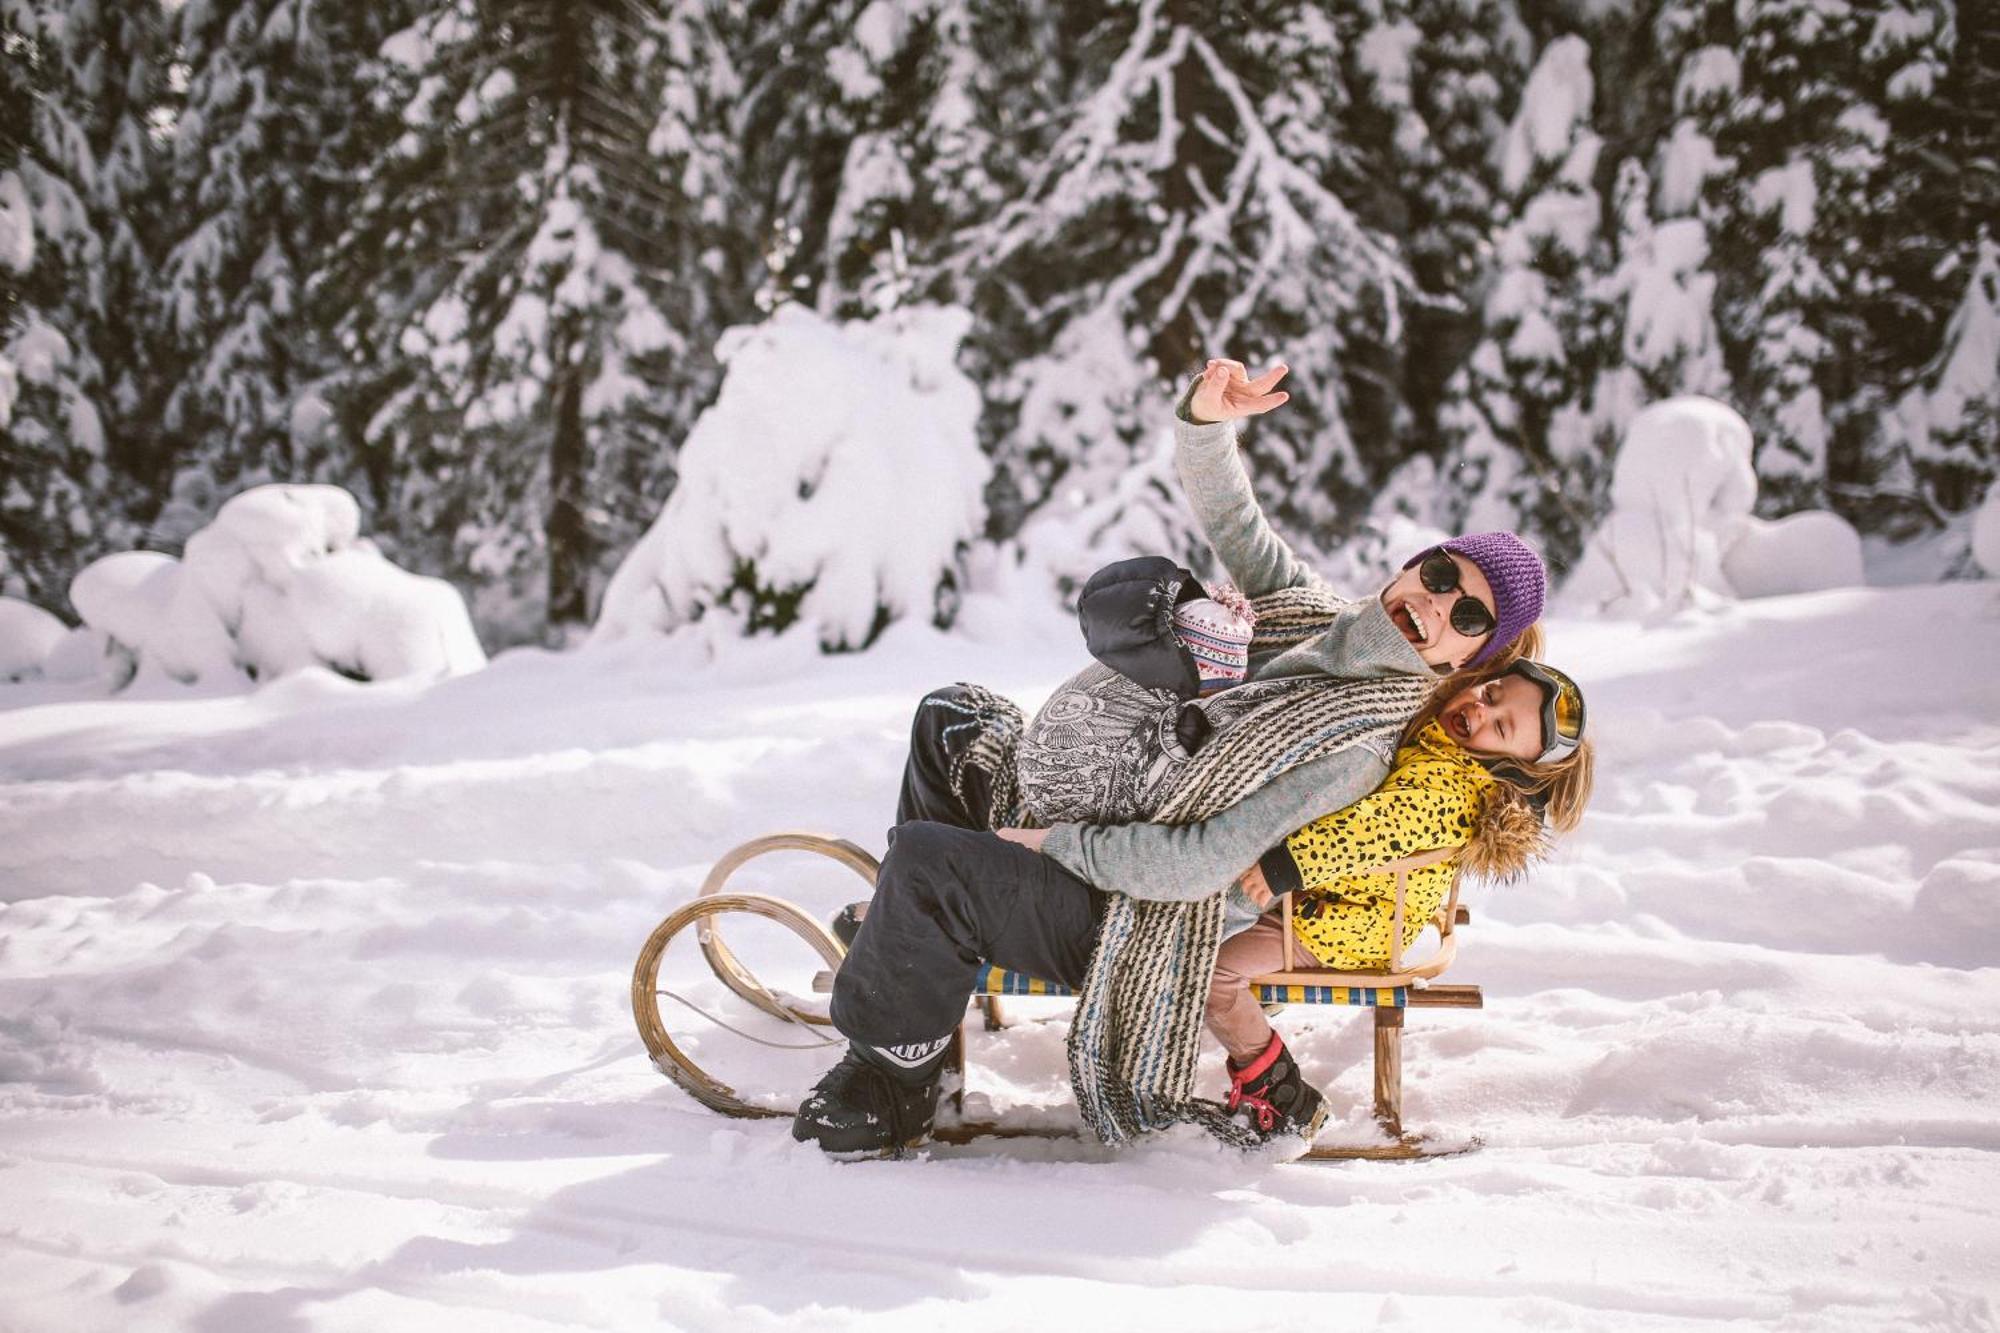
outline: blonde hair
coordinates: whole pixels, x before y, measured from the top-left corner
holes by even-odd
[[[1552,763],[1522,762],[1515,766],[1525,782],[1508,775],[1501,780],[1528,796],[1546,797],[1545,818],[1555,832],[1566,833],[1573,830],[1581,820],[1594,784],[1594,743],[1585,738],[1572,753]]]
[[[1509,760],[1509,773],[1497,774],[1502,792],[1523,798],[1544,798],[1544,819],[1555,832],[1568,833],[1579,824],[1594,784],[1594,743],[1586,737],[1572,753],[1552,762]],[[1478,687],[1502,675],[1522,657],[1540,661],[1546,641],[1539,623],[1523,631],[1516,641],[1492,660],[1478,668],[1457,671],[1442,679],[1407,725],[1399,744],[1407,744],[1426,726],[1438,718],[1447,702],[1465,689]]]

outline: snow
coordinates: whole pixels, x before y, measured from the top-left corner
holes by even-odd
[[[1573,34],[1559,37],[1548,45],[1534,67],[1524,91],[1520,107],[1500,147],[1501,180],[1509,194],[1519,192],[1539,165],[1570,156],[1574,129],[1588,123],[1594,90],[1588,42]]]
[[[1714,399],[1685,396],[1654,404],[1632,421],[1617,453],[1611,495],[1614,510],[1668,507],[1687,512],[1692,526],[1710,531],[1751,512],[1756,498],[1756,477],[1750,466],[1752,440],[1748,425],[1734,409]]]
[[[1275,1165],[1179,1133],[1124,1153],[1020,1142],[931,1151],[915,1162],[836,1165],[790,1140],[784,1120],[730,1121],[700,1108],[647,1065],[629,1017],[630,964],[647,934],[728,847],[777,828],[816,827],[882,850],[913,700],[939,682],[980,679],[1031,707],[1081,660],[1073,623],[975,587],[958,635],[896,625],[870,653],[823,658],[811,633],[742,642],[713,664],[655,637],[561,655],[522,649],[467,677],[362,687],[311,671],[232,697],[46,704],[0,713],[0,1152],[12,1201],[0,1251],[10,1325],[81,1330],[210,1328],[793,1329],[1236,1327],[1253,1299],[1257,1325],[1535,1330],[1991,1328],[2000,1287],[2000,1004],[2000,697],[1992,584],[1966,582],[1729,602],[1647,626],[1558,619],[1554,658],[1586,683],[1603,758],[1594,809],[1553,861],[1512,887],[1475,886],[1454,980],[1483,986],[1483,1011],[1415,1011],[1406,1035],[1406,1117],[1442,1142],[1484,1139],[1476,1154],[1419,1164]],[[1061,1002],[1016,1002],[1003,1033],[972,1032],[970,1104],[1013,1122],[1069,1122]],[[1276,1020],[1331,1104],[1343,1140],[1366,1140],[1368,1026],[1349,1010],[1291,1008]],[[667,1003],[672,1029],[754,1101],[792,1103],[831,1056],[753,1047]],[[827,913],[861,887],[839,868],[790,855],[751,864],[738,882]],[[803,995],[812,959],[767,923],[730,916],[723,933],[761,978]],[[732,1000],[685,939],[667,956],[667,985],[760,1037],[803,1040]]]
[[[1693,218],[1678,218],[1657,225],[1625,255],[1619,276],[1628,287],[1623,348],[1628,364],[1645,369],[1661,368],[1677,357],[1690,360],[1716,348],[1712,313],[1715,278],[1702,270],[1709,252],[1704,225]],[[1703,378],[1692,372],[1682,377],[1686,381]]]
[[[1413,57],[1422,42],[1422,31],[1413,22],[1404,21],[1379,23],[1369,28],[1356,48],[1357,61],[1373,83],[1375,96],[1386,105],[1405,109],[1412,104],[1412,75]]]
[[[1651,404],[1631,417],[1614,462],[1610,510],[1561,589],[1558,604],[1573,612],[1649,617],[1738,597],[1763,597],[1853,586],[1865,581],[1860,535],[1842,518],[1825,511],[1803,511],[1771,522],[1754,516],[1758,485],[1752,466],[1753,439],[1748,424],[1735,409],[1715,399],[1685,395]]]
[[[2000,241],[1983,231],[1979,238],[1973,267],[1964,298],[1955,312],[1942,342],[1947,357],[1929,397],[1929,418],[1932,429],[1950,431],[1961,427],[1968,403],[1983,401],[1994,411],[2000,411]]]
[[[1863,55],[1871,61],[1881,60],[1906,47],[1918,43],[1931,36],[1936,28],[1938,16],[1929,9],[1920,5],[1912,8],[1899,4],[1886,5],[1875,17]]]
[[[863,233],[865,214],[879,202],[909,198],[915,186],[894,137],[886,134],[859,134],[850,143],[841,175],[841,184],[827,226],[827,246],[829,253],[845,253]]]
[[[60,331],[44,321],[31,318],[6,344],[6,355],[16,368],[20,378],[37,385],[50,385],[55,383],[60,372],[71,364],[73,354],[69,342]]]
[[[1732,591],[1740,597],[1761,597],[1858,585],[1864,582],[1863,553],[1859,533],[1842,517],[1827,511],[1804,511],[1771,521],[1749,516],[1722,556],[1722,571]]]
[[[32,204],[19,171],[0,172],[0,266],[16,274],[27,273],[34,263],[36,236]]]
[[[1906,101],[1927,98],[1933,95],[1939,82],[1947,71],[1935,61],[1917,61],[1905,67],[1890,79],[1886,92],[1891,101]]]
[[[1671,139],[1662,151],[1657,203],[1662,215],[1671,217],[1693,214],[1708,179],[1729,169],[1734,161],[1719,154],[1710,138],[1701,132],[1692,120],[1684,119],[1676,123]]]
[[[62,621],[44,609],[17,598],[0,596],[0,682],[11,682],[40,676],[44,661],[69,631]]]
[[[1722,551],[1754,508],[1758,481],[1751,466],[1752,436],[1739,412],[1718,400],[1690,396],[1654,403],[1630,421],[1615,457],[1609,511],[1560,592],[1566,606],[1615,614],[1646,615],[1729,594],[1721,566]]]
[[[1677,112],[1686,112],[1711,99],[1736,97],[1740,89],[1742,76],[1741,63],[1734,50],[1721,46],[1706,46],[1697,51],[1684,62],[1675,87],[1674,107]]]
[[[966,544],[979,533],[984,517],[983,490],[992,467],[977,445],[978,391],[954,363],[971,316],[955,307],[913,307],[842,325],[788,303],[762,325],[732,329],[717,350],[728,367],[721,391],[681,447],[678,482],[663,511],[609,581],[592,639],[601,643],[673,630],[723,608],[741,629],[764,628],[765,603],[797,599],[796,614],[828,647],[865,645],[884,616],[930,618]]]
[[[1783,166],[1768,169],[1758,174],[1750,184],[1749,197],[1753,208],[1760,213],[1778,212],[1781,229],[1793,236],[1806,236],[1814,227],[1818,196],[1811,159],[1804,157],[1794,157]]]
[[[1519,234],[1525,238],[1548,240],[1573,256],[1586,256],[1597,233],[1600,210],[1600,203],[1590,195],[1564,191],[1551,191],[1537,196],[1526,205],[1521,218]]]
[[[130,673],[225,691],[312,666],[368,680],[446,675],[475,670],[486,662],[461,596],[446,582],[400,570],[359,537],[359,507],[341,488],[319,485],[267,485],[252,488],[226,501],[211,524],[188,538],[182,559],[151,551],[118,552],[87,565],[72,582],[69,597],[86,625],[108,637],[128,666],[105,683],[119,689]]]
[[[1973,522],[1970,545],[1974,559],[1989,578],[2000,579],[2000,485],[1989,484],[1984,502],[1977,511]]]

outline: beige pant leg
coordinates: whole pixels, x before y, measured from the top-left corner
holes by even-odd
[[[1275,914],[1267,914],[1251,927],[1223,942],[1219,951],[1205,1012],[1205,1025],[1239,1066],[1262,1054],[1271,1040],[1272,1028],[1249,987],[1249,978],[1280,970],[1283,964],[1284,927]]]

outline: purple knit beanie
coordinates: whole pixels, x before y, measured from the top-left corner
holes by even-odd
[[[1536,552],[1512,532],[1502,531],[1463,535],[1418,553],[1403,568],[1412,568],[1438,548],[1470,559],[1487,578],[1493,592],[1496,627],[1486,644],[1465,664],[1469,667],[1480,666],[1510,646],[1523,631],[1538,620],[1543,610],[1547,583],[1544,564]]]

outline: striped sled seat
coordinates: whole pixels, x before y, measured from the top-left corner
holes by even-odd
[[[1446,860],[1460,849],[1449,847],[1387,863],[1365,873],[1390,873],[1395,877],[1391,957],[1387,970],[1344,972],[1313,965],[1300,966],[1294,933],[1285,932],[1283,968],[1252,980],[1259,1001],[1268,1007],[1291,1005],[1349,1005],[1373,1010],[1374,1113],[1391,1146],[1315,1148],[1314,1157],[1348,1157],[1397,1160],[1431,1155],[1403,1131],[1401,1034],[1407,1008],[1480,1009],[1484,1002],[1479,986],[1434,984],[1456,959],[1458,926],[1468,923],[1470,914],[1459,904],[1459,877],[1455,874],[1445,902],[1430,921],[1439,942],[1431,954],[1414,963],[1402,956],[1408,872]],[[1074,994],[1070,987],[1025,974],[988,966],[976,982],[974,999],[989,1032],[1005,1027],[1000,1001],[1010,997],[1066,997]],[[948,1058],[962,1090],[966,1044],[962,1026]],[[814,989],[831,990],[831,972],[817,976]],[[1290,920],[1291,894],[1282,896],[1281,919]]]

